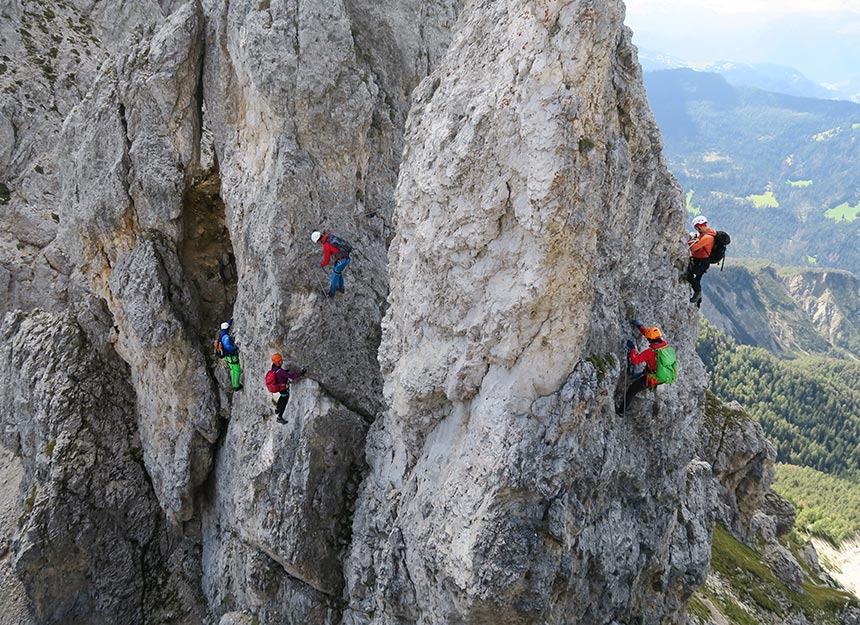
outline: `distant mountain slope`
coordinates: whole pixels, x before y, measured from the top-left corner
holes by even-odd
[[[801,97],[828,99],[849,99],[830,89],[809,79],[801,72],[795,68],[769,63],[741,63],[729,61],[719,61],[707,63],[695,63],[665,54],[641,48],[638,56],[643,69],[648,72],[685,68],[703,72],[720,73],[731,85],[752,87],[768,91]]]
[[[776,478],[772,486],[775,491],[792,502],[797,512],[795,526],[802,533],[813,537],[813,543],[821,561],[827,563],[831,573],[842,585],[856,595],[860,596],[860,480],[836,476],[820,472],[814,469],[778,463],[776,467]]]
[[[703,279],[705,298],[703,304],[704,315],[712,324],[741,344],[764,348],[776,356],[791,357],[806,354],[855,359],[860,352],[860,279],[849,272],[816,268],[784,268],[763,261],[731,259],[721,272],[713,268]]]
[[[799,528],[805,532],[828,540],[837,545],[845,541],[860,536],[860,481],[828,474],[810,468],[778,463],[776,467],[776,480],[774,484],[774,490],[794,504],[798,512],[796,523]]]
[[[811,98],[832,99],[838,97],[835,93],[805,77],[801,72],[792,68],[779,65],[764,63],[744,63],[718,62],[702,69],[721,74],[731,85],[752,87],[772,92],[801,97]]]
[[[688,194],[688,210],[706,214],[714,225],[733,234],[733,254],[769,258],[782,264],[818,264],[860,272],[860,247],[856,243],[860,230],[860,187],[856,178],[860,167],[860,103],[794,97],[746,87],[734,87],[718,74],[681,69],[645,73],[645,81],[650,101],[665,140],[665,152],[672,170]]]

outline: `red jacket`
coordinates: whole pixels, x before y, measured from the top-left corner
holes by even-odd
[[[323,248],[324,258],[321,264],[322,267],[325,267],[330,261],[331,256],[334,256],[337,261],[340,254],[340,250],[334,246],[328,243],[329,234],[324,234],[322,237]]]
[[[690,246],[690,250],[692,257],[702,259],[707,258],[710,256],[714,243],[714,238],[716,234],[716,230],[709,228],[703,228],[699,233],[698,239],[691,242]]]
[[[656,370],[657,363],[656,361],[657,357],[656,350],[667,346],[669,344],[662,338],[658,341],[650,344],[649,347],[641,352],[637,353],[635,349],[631,349],[629,353],[630,362],[635,365],[646,363],[646,378],[648,386],[656,386],[657,382],[653,379],[652,375]]]

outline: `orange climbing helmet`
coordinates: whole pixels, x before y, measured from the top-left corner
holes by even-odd
[[[650,327],[645,330],[643,334],[645,338],[651,341],[659,340],[662,335],[660,330],[656,327]]]
[[[276,353],[272,355],[271,360],[273,364],[280,366],[283,362],[282,357],[279,353]]]

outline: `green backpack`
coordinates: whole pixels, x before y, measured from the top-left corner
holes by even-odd
[[[677,377],[677,363],[675,350],[670,345],[656,350],[656,368],[652,376],[653,380],[659,384],[666,384],[674,382]]]

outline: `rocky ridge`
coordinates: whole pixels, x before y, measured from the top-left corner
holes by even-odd
[[[860,282],[853,274],[840,270],[812,268],[804,269],[779,267],[766,262],[730,259],[723,272],[710,272],[705,279],[703,313],[710,322],[742,344],[761,347],[778,356],[811,354],[853,359],[860,344],[860,336],[852,321],[860,312],[857,307]]]
[[[684,257],[681,192],[667,171],[620,2],[423,2],[206,0],[199,2],[61,4],[63,21],[34,2],[17,3],[2,31],[3,51],[23,48],[24,15],[39,15],[47,36],[68,36],[52,24],[88,24],[93,60],[76,77],[86,89],[43,88],[64,101],[49,120],[19,132],[0,166],[5,195],[0,261],[5,320],[0,349],[15,364],[0,376],[2,442],[20,457],[24,472],[17,501],[22,516],[10,548],[13,567],[26,589],[33,622],[186,623],[405,623],[682,622],[687,598],[706,576],[716,481],[696,449],[704,403],[704,370],[694,352],[697,311],[688,305],[672,261]],[[614,414],[614,399],[627,383],[619,349],[632,314],[660,325],[680,352],[682,379],[640,399],[624,417]],[[318,251],[306,236],[313,228],[334,229],[356,246],[344,296],[326,301]],[[294,385],[285,427],[275,423],[261,380],[272,351],[309,368],[308,377]],[[213,328],[232,316],[247,389],[228,393],[223,371],[209,354]],[[24,115],[22,97],[3,98],[4,129]]]
[[[545,622],[564,618],[583,623],[642,618],[650,622],[676,614],[706,568],[708,486],[704,469],[687,453],[694,409],[681,398],[690,397],[696,374],[648,402],[650,412],[619,420],[613,415],[613,391],[621,380],[616,348],[628,301],[646,318],[661,318],[665,330],[681,345],[693,342],[693,330],[667,255],[677,253],[678,193],[662,166],[656,130],[637,82],[641,79],[618,4],[599,12],[576,2],[542,12],[525,2],[518,11],[505,4],[469,6],[442,66],[415,92],[397,193],[396,232],[390,251],[391,294],[380,353],[389,410],[373,424],[368,443],[370,469],[356,514],[354,547],[349,564],[351,623],[378,622],[391,613],[410,619],[432,613],[441,622]],[[641,295],[646,277],[670,285],[655,297]],[[605,588],[599,600],[588,600],[595,579]],[[662,441],[659,446],[641,445],[646,432]],[[685,360],[686,371],[702,373]]]

